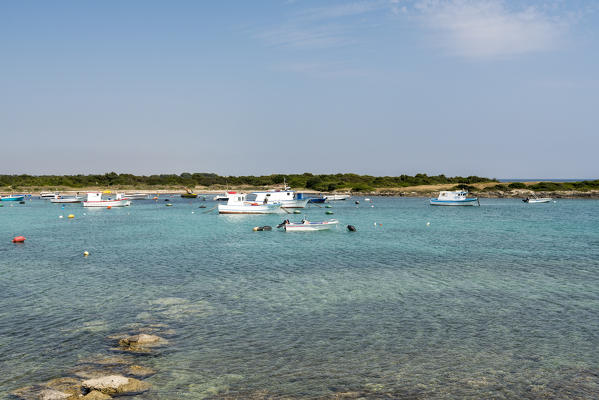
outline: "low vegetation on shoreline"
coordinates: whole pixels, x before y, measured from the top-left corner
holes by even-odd
[[[210,173],[189,173],[140,176],[110,172],[102,175],[0,175],[0,193],[20,192],[33,193],[41,191],[87,191],[103,189],[154,192],[184,192],[186,188],[199,192],[219,192],[227,188],[248,191],[279,187],[285,182],[294,189],[312,192],[344,192],[408,196],[427,196],[442,190],[453,190],[464,189],[482,197],[517,197],[526,192],[532,191],[538,193],[567,193],[568,196],[599,197],[599,180],[588,180],[573,182],[500,182],[495,179],[475,176],[463,177],[447,177],[443,175],[429,176],[424,174],[377,177],[368,175],[346,174],[276,174],[261,176],[221,176]]]
[[[187,187],[221,188],[230,187],[249,187],[260,188],[281,185],[285,182],[294,189],[308,189],[325,192],[339,191],[371,192],[381,188],[399,188],[424,185],[449,184],[463,184],[468,185],[477,183],[498,182],[498,180],[475,176],[463,177],[447,177],[443,175],[430,176],[426,174],[391,176],[380,177],[347,173],[343,174],[276,174],[260,176],[221,176],[211,173],[190,173],[141,176],[111,172],[101,175],[0,175],[0,186],[17,190],[24,188],[70,188],[109,187],[149,189],[158,188]]]

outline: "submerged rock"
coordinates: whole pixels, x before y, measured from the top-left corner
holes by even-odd
[[[164,345],[168,343],[167,340],[159,336],[147,334],[141,333],[143,334],[133,335],[134,336],[121,337],[118,342],[119,347],[112,350],[129,352],[134,353],[146,353],[150,352],[151,348]]]
[[[133,378],[128,378],[121,375],[111,375],[102,377],[91,379],[82,382],[83,388],[91,391],[95,390],[105,394],[132,394],[144,392],[150,389],[150,384]]]
[[[128,375],[134,376],[140,378],[145,378],[153,375],[157,372],[154,369],[142,366],[136,365],[132,365],[125,369],[124,372],[127,376]]]
[[[67,378],[59,378],[48,381],[42,384],[23,387],[12,392],[12,395],[22,400],[73,400],[81,397],[81,383],[79,379],[65,377]]]
[[[141,334],[127,337],[119,340],[119,344],[125,346],[146,346],[157,343],[165,340],[159,336],[148,334],[143,333]]]
[[[103,356],[96,357],[90,357],[80,360],[79,363],[84,364],[107,365],[128,365],[133,364],[133,362],[122,357],[116,356],[111,356],[107,357]],[[120,335],[117,339],[122,337]]]
[[[45,389],[40,392],[39,397],[40,400],[64,400],[68,399],[73,395],[52,389]]]
[[[93,390],[83,397],[83,399],[90,400],[107,400],[112,398],[108,395],[100,392],[96,390]]]

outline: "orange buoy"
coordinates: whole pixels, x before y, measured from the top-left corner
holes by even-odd
[[[22,243],[27,239],[23,236],[17,236],[13,238],[12,242],[15,243]]]
[[[109,205],[108,207],[107,205],[107,209],[111,209],[113,207]]]

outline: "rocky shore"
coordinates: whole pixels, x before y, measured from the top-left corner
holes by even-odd
[[[158,372],[149,367],[136,364],[138,355],[150,354],[156,356],[155,349],[167,345],[168,340],[157,334],[170,335],[174,333],[164,324],[155,324],[144,327],[137,327],[134,334],[124,333],[112,335],[106,338],[116,346],[108,350],[116,354],[112,356],[102,355],[81,360],[61,377],[17,389],[11,393],[15,399],[26,400],[74,400],[78,399],[93,400],[108,400],[115,396],[131,396],[146,392],[151,389],[151,384],[143,380]],[[151,331],[156,334],[143,333]]]

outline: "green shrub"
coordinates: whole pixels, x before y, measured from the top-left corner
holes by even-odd
[[[526,189],[527,187],[527,185],[521,182],[513,182],[508,185],[508,187],[511,189]]]

